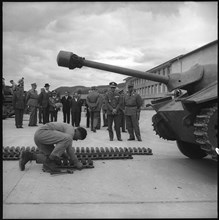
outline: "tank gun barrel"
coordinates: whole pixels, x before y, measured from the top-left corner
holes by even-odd
[[[80,68],[84,66],[93,68],[106,71],[117,73],[134,77],[141,78],[149,80],[158,82],[163,83],[167,86],[168,90],[171,91],[177,88],[183,88],[187,86],[187,85],[197,81],[201,79],[203,75],[203,66],[198,65],[186,72],[182,73],[174,73],[170,74],[167,76],[158,75],[153,73],[140,71],[112,65],[102,63],[93,61],[87,60],[85,58],[77,56],[77,55],[71,52],[64,51],[60,51],[57,57],[57,62],[58,66],[67,67],[70,69]]]

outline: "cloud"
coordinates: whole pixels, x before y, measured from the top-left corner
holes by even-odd
[[[60,50],[64,50],[73,52],[89,60],[101,62],[133,69],[145,71],[182,54],[187,53],[201,46],[217,39],[217,2],[3,2],[3,75],[7,83],[11,79],[19,80],[23,75],[25,78],[25,86],[30,87],[31,82],[37,82],[38,87],[43,87],[46,82],[51,83],[51,90],[62,85],[68,86],[79,85],[87,86],[108,84],[111,81],[122,82],[126,76],[102,71],[85,67],[75,70],[59,67],[56,62],[56,57]]]

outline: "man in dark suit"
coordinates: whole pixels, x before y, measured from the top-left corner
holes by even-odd
[[[51,92],[49,90],[50,85],[47,83],[46,83],[43,90],[41,92],[39,96],[39,104],[42,108],[43,114],[43,124],[45,124],[49,122],[49,98],[51,94],[50,94]]]
[[[66,91],[64,96],[62,97],[61,102],[63,106],[62,108],[63,112],[63,122],[66,123],[66,118],[67,120],[68,125],[70,122],[70,115],[71,101],[72,97],[70,96],[68,91]]]
[[[80,97],[80,94],[76,93],[78,92],[75,92],[71,101],[71,108],[72,122],[72,126],[77,127],[81,126],[80,125],[81,119],[81,111],[83,103],[83,101]]]

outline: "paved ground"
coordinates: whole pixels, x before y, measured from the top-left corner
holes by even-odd
[[[141,116],[140,125],[143,142],[133,141],[127,142],[128,134],[122,133],[123,142],[114,141],[110,143],[106,128],[102,128],[95,133],[88,130],[88,136],[86,140],[74,142],[72,146],[79,147],[148,147],[152,149],[153,155],[134,155],[134,159],[120,160],[94,160],[94,164],[95,168],[76,171],[72,174],[53,176],[42,171],[42,164],[37,164],[34,162],[27,164],[25,171],[20,171],[18,167],[18,161],[3,161],[3,219],[12,218],[12,219],[49,218],[214,218],[218,217],[217,202],[217,163],[213,161],[208,157],[202,160],[192,160],[185,157],[179,152],[175,142],[163,140],[156,136],[151,125],[151,118],[155,111],[142,111]],[[14,125],[14,118],[3,120],[3,146],[35,146],[33,137],[36,127],[27,127],[29,115],[24,115],[24,129],[16,129]],[[85,126],[85,118],[83,114],[81,126]],[[60,113],[58,121],[62,121],[62,116]]]

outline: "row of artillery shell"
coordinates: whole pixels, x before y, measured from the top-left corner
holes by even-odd
[[[80,147],[82,148],[77,147],[73,147],[74,150],[76,155],[79,159],[82,158],[103,159],[133,159],[132,155],[152,155],[152,150],[149,148],[142,148],[138,147],[137,149],[136,147],[130,148],[132,147],[126,148],[121,148],[114,147],[116,148],[109,147],[111,148],[105,147],[106,148],[100,147],[101,148],[95,147],[96,148],[92,147],[91,148],[87,147]],[[18,160],[20,155],[21,150],[22,151],[27,151],[35,153],[40,153],[39,149],[37,147],[33,146],[32,147],[28,146],[27,147],[23,146],[22,147],[16,146],[18,147],[12,146],[13,147],[6,146],[8,147],[3,147],[3,160]]]

